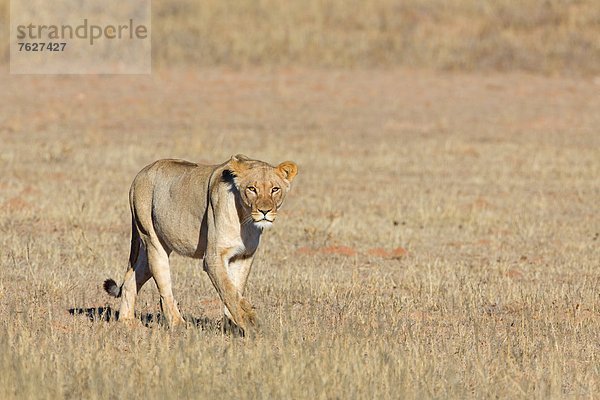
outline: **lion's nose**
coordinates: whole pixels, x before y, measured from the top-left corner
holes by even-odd
[[[257,211],[261,212],[266,218],[266,215],[273,209],[262,210],[264,209],[260,209]]]

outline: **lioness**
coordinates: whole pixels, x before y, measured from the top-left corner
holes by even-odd
[[[256,322],[254,308],[243,296],[247,280],[262,231],[271,226],[298,170],[294,162],[286,161],[276,166],[238,154],[221,165],[202,165],[180,160],[159,160],[142,169],[133,181],[129,194],[132,222],[131,244],[128,268],[120,288],[112,278],[104,281],[104,288],[110,295],[121,298],[119,320],[133,320],[136,295],[149,278],[153,277],[159,290],[161,309],[170,327],[184,322],[172,293],[169,256],[173,251],[184,256],[203,259],[203,266],[224,304],[224,323],[233,323],[243,331]]]

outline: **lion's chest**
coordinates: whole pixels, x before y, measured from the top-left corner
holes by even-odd
[[[224,256],[224,258],[245,258],[252,257],[259,246],[261,231],[251,223],[243,224],[232,222],[228,227],[220,232],[218,231],[215,237],[216,243],[212,243]]]

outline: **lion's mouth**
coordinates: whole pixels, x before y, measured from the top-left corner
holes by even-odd
[[[267,214],[259,213],[252,213],[252,218],[256,224],[257,223],[262,222],[273,223],[273,222],[276,216],[271,213],[265,213]]]
[[[270,215],[269,213],[265,214],[261,213],[257,213],[252,215],[252,217],[254,221],[254,225],[260,228],[269,228],[272,224],[274,220],[274,216]]]
[[[270,220],[266,218],[264,218],[257,221],[255,219],[254,224],[254,225],[262,229],[269,228],[272,226],[273,220]]]
[[[273,223],[274,219],[263,216],[265,217],[259,218],[253,218],[255,223],[262,222],[264,222]]]

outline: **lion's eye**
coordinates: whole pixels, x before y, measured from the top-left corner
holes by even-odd
[[[251,192],[256,193],[256,188],[254,186],[250,186],[246,189],[249,190]]]
[[[272,189],[272,193],[276,193],[281,189],[278,187],[273,187]]]

